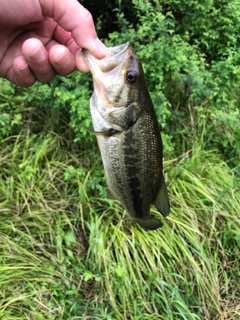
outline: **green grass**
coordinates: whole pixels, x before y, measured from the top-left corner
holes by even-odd
[[[136,226],[129,227],[124,222],[120,203],[104,200],[104,181],[99,158],[95,156],[98,151],[95,147],[85,152],[77,151],[78,146],[55,134],[29,136],[26,132],[2,141],[0,148],[0,314],[1,320],[88,319],[162,319],[166,320],[233,319],[240,319],[240,180],[237,168],[231,170],[215,151],[205,152],[200,148],[188,153],[177,159],[166,161],[165,168],[171,202],[171,213],[161,230],[147,232]]]

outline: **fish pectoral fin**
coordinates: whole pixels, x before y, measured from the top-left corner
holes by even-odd
[[[162,181],[161,186],[158,193],[156,198],[154,202],[154,204],[158,211],[165,217],[169,215],[170,209],[170,205],[168,195],[167,187],[163,175],[162,177]]]
[[[95,131],[82,125],[82,127],[90,133],[96,136],[104,136],[109,137],[117,133],[119,133],[119,131],[115,129],[111,128],[109,130],[101,132]]]
[[[107,188],[106,193],[106,199],[112,200],[116,200],[116,199],[113,195],[109,189],[110,188]]]

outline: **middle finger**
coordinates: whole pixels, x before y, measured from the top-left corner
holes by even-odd
[[[41,41],[35,38],[31,38],[31,39],[26,40],[23,45],[22,48],[23,55],[28,63],[32,71],[36,77],[38,81],[45,83],[50,81],[55,77],[56,73],[51,65],[49,60],[48,53]]]

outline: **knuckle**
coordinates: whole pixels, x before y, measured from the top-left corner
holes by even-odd
[[[82,7],[82,19],[86,21],[88,21],[92,23],[93,22],[93,18],[91,14],[86,8]]]

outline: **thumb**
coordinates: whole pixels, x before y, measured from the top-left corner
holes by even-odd
[[[102,42],[98,39],[95,28],[92,16],[90,12],[86,9],[76,0],[39,0],[40,5],[44,16],[52,17],[61,27],[67,31],[71,32],[71,34],[76,43],[82,48],[85,48],[93,54],[96,58],[100,59],[104,57],[107,53],[107,49]]]

